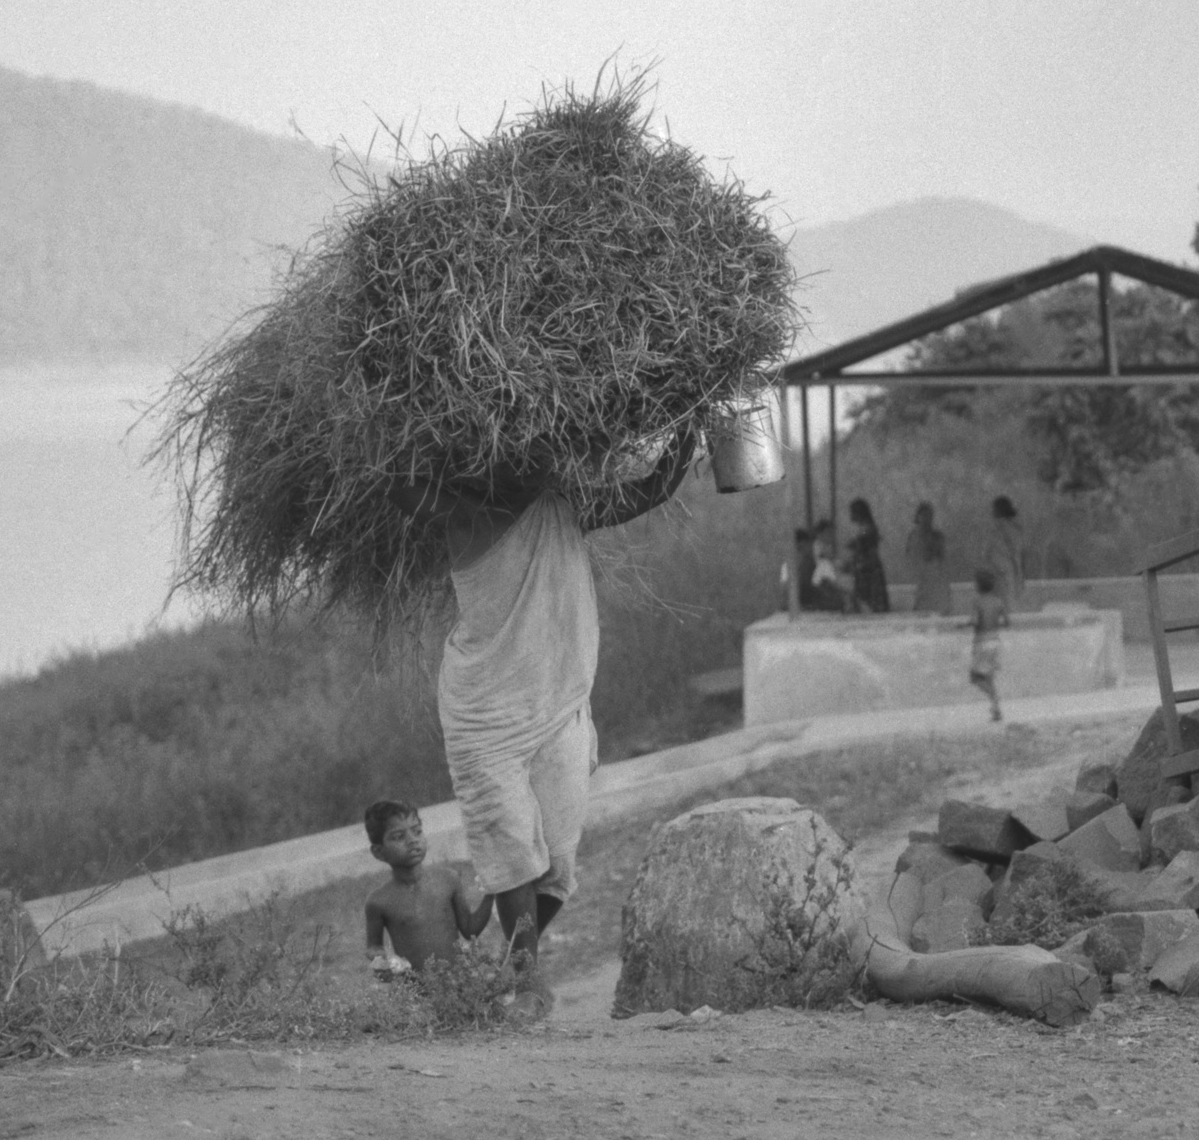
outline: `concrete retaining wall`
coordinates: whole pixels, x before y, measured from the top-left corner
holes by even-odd
[[[972,635],[961,619],[898,614],[845,617],[838,615],[806,614],[791,622],[785,614],[775,614],[746,628],[743,649],[743,693],[745,725],[752,726],[854,711],[978,704],[984,698],[968,681]],[[1013,614],[1011,627],[1002,633],[1002,663],[998,683],[1001,699],[1084,692],[1118,686],[1123,680],[1124,668],[1120,610],[1094,611],[1081,606],[1063,607],[1057,613]]]

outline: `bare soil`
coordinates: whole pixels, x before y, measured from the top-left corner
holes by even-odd
[[[822,1013],[780,1009],[732,1015],[608,1017],[616,976],[619,909],[648,839],[648,818],[590,837],[579,903],[567,909],[546,949],[559,1000],[549,1020],[522,1030],[504,1029],[429,1040],[272,1049],[157,1050],[103,1062],[44,1060],[0,1068],[0,1136],[144,1138],[209,1135],[235,1140],[372,1136],[538,1138],[926,1137],[1171,1137],[1199,1135],[1199,1011],[1194,1002],[1147,990],[1108,996],[1087,1023],[1061,1031],[993,1009],[943,1002],[908,1008],[876,1000]],[[867,884],[885,883],[910,828],[932,829],[940,800],[948,796],[1002,805],[1035,798],[1053,784],[1071,785],[1082,756],[1125,752],[1141,723],[1127,719],[1100,724],[1000,730],[957,744],[967,758],[881,827],[854,834],[859,871]],[[803,776],[792,768],[723,789],[718,794],[785,794]],[[813,804],[849,831],[853,805]],[[347,947],[343,968],[361,980],[361,963]],[[993,772],[978,764],[990,753],[1004,760]]]

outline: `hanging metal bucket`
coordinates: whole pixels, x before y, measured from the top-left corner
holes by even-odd
[[[766,403],[753,403],[729,408],[710,431],[711,462],[717,490],[722,493],[738,492],[780,481],[785,475],[782,448],[773,431],[770,408]]]

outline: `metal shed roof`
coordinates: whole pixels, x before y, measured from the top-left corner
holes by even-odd
[[[1111,246],[1100,245],[1066,258],[963,290],[951,300],[820,352],[790,362],[779,370],[779,381],[789,386],[863,384],[878,385],[947,383],[957,385],[976,379],[979,383],[1068,384],[1194,383],[1199,376],[1199,359],[1191,366],[1121,366],[1117,356],[1110,312],[1111,275],[1120,275],[1199,301],[1199,272]],[[1097,302],[1103,354],[1102,369],[1052,369],[981,371],[902,371],[844,370],[930,334],[1060,284],[1092,273],[1098,276]]]

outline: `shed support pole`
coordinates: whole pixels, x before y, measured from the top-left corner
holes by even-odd
[[[828,388],[829,416],[828,426],[829,430],[828,448],[829,460],[829,518],[832,524],[834,555],[837,550],[836,536],[837,532],[837,461],[836,428],[836,387],[831,383]]]
[[[793,533],[797,526],[797,509],[794,472],[794,445],[790,410],[789,387],[785,380],[781,380],[779,390],[783,451],[786,483],[785,496],[787,567],[787,588],[786,605],[790,620],[795,621],[799,614],[798,553]]]
[[[1098,292],[1100,325],[1102,342],[1103,364],[1104,371],[1110,376],[1119,376],[1118,353],[1111,310],[1110,272],[1102,269],[1098,275],[1099,287]]]
[[[810,531],[814,525],[813,510],[813,498],[810,447],[809,402],[808,386],[804,383],[801,387],[801,419],[804,477],[805,510],[806,526]]]

